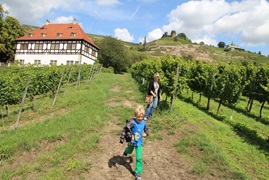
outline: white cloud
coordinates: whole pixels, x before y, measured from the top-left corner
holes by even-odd
[[[242,32],[242,36],[241,38],[244,43],[250,46],[252,46],[256,44],[262,44],[269,43],[269,30],[268,32],[269,26],[269,21],[265,21],[267,22],[263,24],[257,27],[258,28],[253,28],[251,32],[251,29],[245,30]]]
[[[204,42],[205,44],[217,46],[218,42],[210,37],[206,35],[205,36],[197,39],[193,39],[192,42],[201,43],[199,42]]]
[[[8,0],[3,0],[8,2],[8,5],[4,4],[8,7],[9,15],[15,17],[21,22],[25,24],[33,25],[37,25],[36,21],[42,18],[48,14],[49,14],[50,10],[53,9],[57,9],[58,7],[65,8],[71,3],[75,0],[68,0],[68,2],[64,0],[52,0],[48,3],[47,3],[42,0],[29,1],[19,0],[8,1]]]
[[[50,21],[53,23],[72,23],[74,19],[74,17],[70,16],[69,17],[61,16],[53,20]]]
[[[24,0],[4,0],[3,7],[9,10],[9,15],[14,17],[18,19],[22,24],[35,25],[40,25],[44,23],[44,19],[54,18],[58,16],[71,16],[69,15],[75,16],[75,14],[83,13],[86,16],[93,17],[99,19],[108,19],[112,20],[125,19],[129,18],[124,14],[122,10],[115,9],[115,5],[121,4],[119,0],[79,0],[81,1],[73,0],[49,0],[47,3],[43,0],[26,1]]]
[[[235,38],[241,40],[241,44],[258,44],[269,43],[269,19],[269,3],[265,0],[252,0],[236,1],[229,3],[224,0],[202,0],[198,1],[189,1],[178,6],[168,14],[169,22],[167,25],[163,25],[162,29],[169,34],[173,29],[178,33],[184,32],[188,38],[195,42],[203,41],[212,45],[216,45],[216,38],[222,36],[224,34],[230,39],[228,43]]]
[[[156,29],[148,33],[147,38],[147,42],[150,42],[157,39],[161,38],[163,34],[163,31],[162,30],[158,28],[159,29]]]
[[[122,29],[118,28],[114,30],[114,34],[116,35],[114,35],[117,39],[128,42],[133,42],[134,40],[134,36],[130,34],[128,30],[124,28]]]

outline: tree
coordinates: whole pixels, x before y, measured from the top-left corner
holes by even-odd
[[[164,37],[168,37],[168,35],[169,37],[168,32],[165,32],[162,37],[163,38]]]
[[[214,93],[213,89],[215,85],[214,84],[214,75],[216,72],[216,70],[214,66],[212,66],[200,61],[197,61],[199,62],[195,65],[192,65],[191,67],[190,74],[188,82],[189,87],[194,91],[198,92],[200,94],[198,102],[199,104],[201,100],[201,96],[204,95],[208,98],[207,110],[211,109],[210,108],[210,102],[211,98],[214,98]]]
[[[10,16],[7,16],[4,20],[3,18],[3,14],[8,12],[3,10],[2,5],[0,5],[0,61],[5,62],[10,62],[14,61],[15,50],[16,48],[16,44],[15,40],[19,37],[23,36],[25,32],[24,31],[20,25],[19,21],[16,19]]]
[[[186,40],[188,40],[187,36],[183,33],[180,33],[176,36],[179,38]]]
[[[98,56],[98,59],[101,64],[103,64],[103,66],[107,68],[109,67],[113,67],[115,73],[119,73],[126,72],[127,70],[131,65],[131,61],[128,55],[128,53],[127,49],[122,42],[122,41],[116,39],[112,37],[106,36],[101,41],[96,43],[100,48]]]
[[[0,4],[0,33],[3,25],[3,21],[4,13],[8,13],[6,12],[5,12],[2,6],[2,4]],[[6,51],[5,45],[0,41],[0,52],[1,52],[4,51],[2,52]]]
[[[255,92],[257,91],[258,85],[256,77],[257,72],[257,68],[253,65],[255,64],[247,64],[246,67],[246,84],[243,91],[243,95],[249,98],[246,108],[246,110],[248,113],[251,112],[252,107],[254,99],[255,99]]]
[[[4,14],[8,14],[8,11],[5,11],[3,8],[1,3],[0,5],[0,20],[2,20],[4,16]]]
[[[245,84],[243,83],[244,77],[244,75],[239,71],[237,66],[220,65],[218,68],[218,74],[216,80],[215,78],[216,84],[215,94],[219,95],[215,98],[219,98],[219,105],[217,111],[218,114],[220,107],[223,103],[234,106],[238,101],[243,91]]]
[[[218,43],[218,47],[220,48],[224,48],[226,46],[225,42],[221,41]]]
[[[144,52],[146,49],[146,45],[147,41],[146,40],[146,35],[144,38],[143,49]]]
[[[265,66],[264,67],[262,66],[257,68],[256,76],[257,84],[258,87],[255,93],[255,97],[254,98],[259,101],[262,105],[260,109],[260,117],[262,117],[262,110],[266,101],[268,101],[269,97],[268,89],[269,79],[269,68]]]

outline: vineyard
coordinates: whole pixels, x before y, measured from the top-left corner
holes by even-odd
[[[4,122],[3,117],[9,117],[10,110],[9,106],[19,104],[21,105],[21,107],[18,114],[18,118],[16,124],[18,127],[19,115],[23,109],[23,105],[26,98],[30,100],[32,104],[32,109],[35,110],[35,97],[40,96],[48,96],[53,98],[52,107],[56,102],[57,96],[60,88],[64,89],[64,94],[65,96],[65,91],[68,87],[69,83],[76,83],[76,88],[79,86],[81,81],[84,80],[90,81],[95,75],[101,71],[102,66],[97,64],[98,65],[84,65],[62,66],[52,66],[38,67],[30,66],[22,67],[14,66],[7,68],[0,68],[0,75],[1,76],[0,83],[0,96],[1,116],[3,121],[0,126],[9,126],[15,122]],[[3,107],[6,111],[4,114]]]
[[[161,77],[161,83],[163,87],[163,92],[169,100],[171,110],[173,107],[174,100],[177,96],[187,101],[191,101],[194,105],[199,107],[213,116],[218,116],[222,104],[241,113],[252,117],[256,119],[256,121],[261,122],[259,125],[254,125],[246,130],[246,125],[244,121],[235,120],[231,118],[226,120],[226,123],[239,130],[258,137],[259,143],[263,146],[269,139],[269,129],[267,125],[269,124],[268,107],[269,97],[269,66],[254,66],[253,64],[249,64],[246,66],[242,66],[227,64],[214,65],[198,61],[184,61],[179,58],[170,56],[167,56],[160,60],[153,59],[151,60],[147,60],[134,64],[131,69],[132,76],[138,81],[142,83],[144,81],[148,82],[152,77],[155,72],[159,72]],[[257,112],[252,112],[253,102],[259,103],[260,107]],[[216,101],[218,104],[217,109],[211,109],[210,104],[211,101]],[[201,97],[205,97],[207,100],[202,104]],[[243,102],[245,102],[245,105],[239,107],[238,104]],[[198,94],[198,99],[194,99],[194,94]]]
[[[230,65],[222,64],[217,66],[200,61],[190,62],[184,62],[179,58],[175,58],[171,56],[167,56],[159,61],[157,60],[147,60],[137,63],[132,66],[132,75],[136,78],[145,78],[146,82],[150,80],[155,72],[159,72],[162,78],[161,82],[164,88],[163,91],[167,96],[172,98],[175,95],[180,94],[185,90],[191,90],[207,97],[208,99],[207,110],[210,110],[210,99],[217,99],[219,102],[218,112],[221,104],[226,104],[234,107],[239,100],[243,96],[249,99],[246,109],[247,113],[251,112],[251,108],[254,100],[261,102],[260,117],[262,117],[262,111],[265,104],[269,102],[269,67],[265,66],[256,67],[252,64],[245,66]]]

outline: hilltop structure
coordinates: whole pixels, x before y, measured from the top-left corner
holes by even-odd
[[[17,60],[20,65],[34,64],[35,65],[60,65],[83,64],[93,64],[97,58],[99,49],[101,49],[96,45],[95,45],[91,38],[87,36],[87,35],[79,25],[76,19],[72,23],[64,24],[52,24],[47,20],[45,25],[31,32],[20,38],[16,39],[16,46],[15,61]]]
[[[177,36],[176,32],[177,31],[173,30],[171,32],[171,37],[173,37],[173,38]]]
[[[234,45],[233,41],[231,44],[227,45],[228,46],[226,47],[232,51],[238,50],[239,51],[244,51],[244,49],[243,49],[238,46]]]

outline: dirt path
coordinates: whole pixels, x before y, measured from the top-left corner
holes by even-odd
[[[124,160],[121,156],[126,146],[126,144],[123,146],[119,146],[119,137],[121,130],[121,128],[111,121],[111,123],[103,129],[104,131],[99,143],[99,152],[94,155],[95,156],[88,157],[93,163],[93,167],[90,173],[84,175],[85,179],[98,180],[117,180],[134,179],[133,172],[135,169],[135,151]],[[163,140],[145,140],[145,144],[143,148],[143,172],[142,179],[151,180],[179,180],[183,179],[190,180],[201,179],[201,177],[196,177],[190,173],[192,167],[181,159],[179,154],[173,146],[177,139],[176,135],[170,136],[163,134]],[[150,119],[147,123],[148,123],[150,127]],[[119,132],[116,136],[115,132]]]
[[[125,159],[121,156],[127,145],[120,146],[119,139],[122,127],[118,125],[119,119],[112,114],[108,125],[103,128],[101,137],[99,141],[99,150],[87,157],[93,164],[93,166],[90,173],[84,174],[85,179],[98,180],[119,180],[134,179],[135,161],[135,151]],[[201,179],[203,178],[195,176],[190,173],[192,169],[192,165],[183,160],[180,155],[176,150],[174,146],[175,142],[180,138],[179,132],[178,134],[172,135],[162,134],[163,140],[151,140],[147,139],[144,141],[143,152],[143,169],[142,180],[192,180]],[[119,103],[113,99],[111,99],[106,102],[108,106],[115,106],[122,105],[130,107],[135,107],[137,103],[126,99]],[[121,92],[121,87],[116,86],[110,91]],[[150,123],[154,120],[150,119],[147,122],[150,131]],[[210,179],[209,177],[204,179]]]

